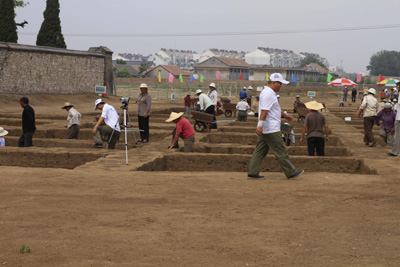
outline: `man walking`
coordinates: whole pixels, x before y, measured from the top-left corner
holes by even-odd
[[[102,111],[101,116],[94,127],[92,133],[94,136],[95,146],[94,144],[93,148],[102,148],[103,145],[101,135],[105,135],[109,136],[113,135],[108,148],[115,149],[115,144],[118,139],[120,134],[119,117],[114,107],[110,105],[105,103],[102,99],[97,99],[95,102],[95,106],[94,110],[98,110],[98,109]],[[105,125],[101,125],[104,121]]]
[[[307,136],[308,156],[314,156],[316,151],[318,156],[324,156],[325,141],[324,138],[323,128],[325,128],[326,142],[329,142],[329,129],[326,123],[325,116],[318,111],[324,108],[322,104],[315,101],[305,103],[306,108],[312,111],[306,115],[302,132],[300,140],[300,143],[303,143],[303,139],[306,132],[307,132]]]
[[[238,102],[236,106],[237,111],[238,109],[238,114],[237,121],[241,121],[246,122],[247,120],[247,110],[250,110],[250,107],[246,100],[247,99],[240,99],[242,100]]]
[[[271,149],[283,170],[288,180],[298,176],[304,172],[303,170],[297,171],[289,159],[287,151],[281,135],[281,116],[290,122],[294,120],[293,117],[282,112],[276,96],[282,85],[283,84],[288,84],[289,82],[283,79],[282,75],[279,73],[273,73],[270,77],[268,84],[260,94],[259,107],[259,121],[257,125],[256,133],[258,136],[257,144],[252,156],[248,172],[248,178],[256,179],[265,178],[259,175],[259,170],[262,160],[267,154],[270,148]]]
[[[68,126],[67,139],[78,139],[78,137],[80,129],[80,123],[81,115],[74,107],[70,102],[66,102],[62,108],[63,109],[64,109],[68,112],[67,123],[68,121]]]
[[[32,138],[36,130],[35,123],[35,113],[33,109],[29,104],[29,99],[26,97],[22,97],[20,100],[20,104],[23,109],[24,109],[22,115],[22,127],[23,133],[19,139],[18,142],[18,146],[21,147],[29,147],[33,146],[33,143]]]
[[[364,124],[364,144],[370,147],[374,147],[376,143],[376,139],[375,139],[373,134],[372,131],[373,126],[376,121],[378,102],[376,98],[375,97],[376,91],[373,87],[368,90],[368,94],[364,97],[361,105],[355,115],[356,115],[357,118],[360,114],[362,110],[363,112]]]

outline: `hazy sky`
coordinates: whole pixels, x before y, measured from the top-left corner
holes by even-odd
[[[251,51],[260,46],[292,50],[297,53],[302,52],[319,53],[322,57],[326,57],[331,65],[343,65],[346,72],[365,72],[371,55],[381,50],[400,50],[400,0],[331,0],[289,0],[285,1],[255,0],[203,0],[199,1],[183,0],[146,0],[142,1],[128,0],[60,0],[60,14],[62,29],[68,49],[85,50],[93,46],[106,46],[116,53],[140,53],[146,55],[156,52],[161,48],[171,48],[192,50],[199,52],[212,48],[246,51]],[[144,34],[167,34],[182,33],[187,34],[237,32],[260,32],[374,26],[398,24],[398,28],[354,31],[324,32],[259,35],[174,37],[128,37],[125,35]],[[25,19],[30,23],[23,29],[19,28],[19,43],[35,45],[37,34],[43,21],[43,13],[46,4],[46,0],[29,0],[30,4],[23,8],[16,8],[16,21],[21,22]],[[124,37],[112,37],[111,34],[119,34]],[[94,34],[101,35],[97,37],[86,36]]]

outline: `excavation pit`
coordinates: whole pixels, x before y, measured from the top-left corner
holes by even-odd
[[[133,171],[185,171],[208,172],[247,172],[249,163],[251,156],[249,155],[204,154],[200,153],[178,153],[171,155],[167,155],[145,164]],[[377,174],[376,170],[366,166],[362,160],[356,159],[349,157],[320,157],[298,156],[294,156],[290,158],[297,169],[303,169],[307,172],[325,172],[338,173],[361,174]],[[282,172],[281,168],[277,161],[273,155],[268,155],[262,162],[260,169],[261,172]]]

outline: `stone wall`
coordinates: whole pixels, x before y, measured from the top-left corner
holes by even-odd
[[[112,52],[108,49],[104,47],[90,48],[89,52],[46,47],[32,46],[0,42],[0,93],[7,93],[30,94],[34,93],[55,94],[68,94],[93,93],[96,85],[106,85],[108,90],[108,94],[112,94],[113,90],[112,61],[111,60]]]

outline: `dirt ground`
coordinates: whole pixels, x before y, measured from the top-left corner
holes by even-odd
[[[390,149],[381,141],[372,149],[363,144],[360,119],[353,118],[357,105],[347,103],[342,109],[338,107],[337,98],[324,99],[328,107],[326,114],[335,144],[327,144],[328,157],[307,157],[305,147],[297,144],[289,152],[298,169],[303,168],[307,171],[297,179],[287,180],[279,169],[268,170],[268,163],[262,173],[268,179],[256,181],[246,179],[246,169],[252,145],[213,142],[207,133],[196,134],[196,143],[200,150],[187,157],[181,152],[167,150],[173,125],[162,122],[169,116],[166,108],[183,108],[181,103],[172,104],[161,101],[153,103],[154,112],[150,119],[150,144],[140,144],[137,151],[131,136],[128,154],[129,164],[125,165],[125,153],[122,138],[115,150],[102,159],[103,152],[89,148],[93,142],[87,134],[94,119],[93,105],[96,95],[73,96],[35,95],[29,96],[38,118],[38,137],[34,138],[34,148],[16,148],[21,111],[17,95],[0,95],[0,125],[11,132],[5,139],[9,146],[0,149],[0,242],[0,266],[400,266],[399,159],[385,156]],[[72,102],[83,115],[82,140],[65,140],[53,131],[65,129],[66,112],[60,108],[66,100]],[[163,171],[150,171],[144,167],[161,162],[166,163],[180,157],[171,172],[166,165]],[[236,123],[230,126],[220,123],[220,130],[211,133],[229,135],[237,128],[244,128]],[[255,129],[256,121],[253,117],[246,125],[250,131],[243,130],[241,140],[253,139],[251,127]],[[294,96],[282,96],[281,102],[283,109],[290,111]],[[238,147],[243,149],[217,149],[218,153],[207,147]],[[21,244],[29,246],[31,253],[20,253]],[[118,98],[109,98],[108,102],[119,108]],[[352,121],[346,124],[343,119],[352,115]],[[44,162],[48,165],[33,165],[28,162]],[[131,103],[130,112],[134,115],[136,107]],[[302,128],[300,123],[295,125],[296,133]],[[206,157],[219,159],[204,163]],[[329,168],[321,168],[325,161]],[[186,168],[181,166],[190,161]],[[266,162],[274,157],[268,156]],[[196,161],[200,167],[195,169]]]

